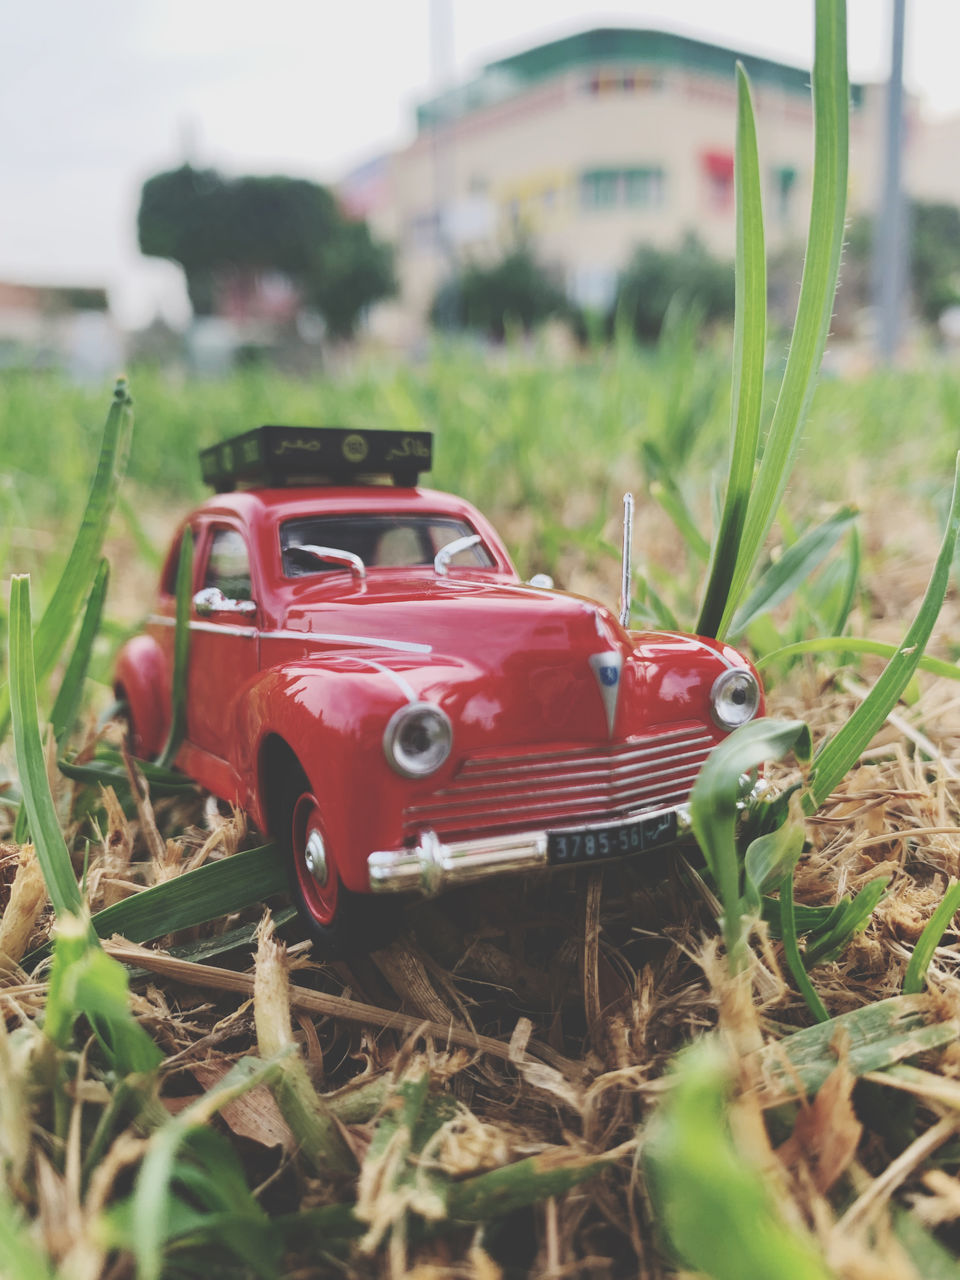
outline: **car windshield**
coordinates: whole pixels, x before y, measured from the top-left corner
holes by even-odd
[[[444,546],[476,532],[464,521],[443,515],[415,515],[368,514],[309,517],[285,522],[280,528],[283,573],[289,578],[344,570],[342,565],[321,561],[313,553],[298,549],[310,545],[334,548],[358,555],[366,567],[405,567],[433,565],[437,553]],[[459,551],[450,558],[450,566],[464,568],[491,568],[496,563],[482,542]]]

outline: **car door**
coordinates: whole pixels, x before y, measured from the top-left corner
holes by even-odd
[[[188,672],[187,735],[191,744],[227,761],[236,755],[229,737],[234,721],[233,708],[239,692],[258,670],[258,614],[248,541],[241,527],[227,522],[212,522],[202,531],[191,611]]]

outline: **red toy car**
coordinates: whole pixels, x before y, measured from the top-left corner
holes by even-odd
[[[740,652],[712,640],[674,633],[628,631],[604,605],[521,581],[497,533],[475,509],[459,498],[413,486],[430,461],[430,435],[265,426],[201,454],[205,478],[221,491],[189,516],[172,544],[147,630],[124,646],[116,671],[116,694],[127,702],[134,748],[145,758],[160,751],[170,727],[176,579],[182,529],[191,528],[195,542],[186,732],[176,763],[216,796],[246,808],[259,828],[272,834],[290,862],[292,891],[314,935],[332,951],[375,944],[370,917],[383,895],[416,890],[429,893],[481,877],[633,855],[676,839],[693,780],[712,747],[763,709],[757,674]]]

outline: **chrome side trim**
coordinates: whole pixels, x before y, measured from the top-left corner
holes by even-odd
[[[222,635],[229,635],[247,638],[257,638],[261,633],[254,627],[244,627],[232,624],[219,624],[194,620],[190,620],[188,626],[191,631],[197,631]],[[157,615],[149,615],[147,622],[153,624],[174,627],[176,623],[176,619]]]
[[[239,626],[231,624],[218,624],[191,620],[188,625],[190,630],[216,634],[223,634],[249,638],[257,638],[259,634],[256,628]]]
[[[269,638],[292,639],[300,641],[315,640],[326,642],[336,642],[408,653],[427,654],[433,652],[433,646],[428,644],[346,634],[276,629],[268,631],[198,623],[191,620],[189,625],[200,629],[221,632],[256,635],[261,639]],[[176,623],[174,618],[162,615],[152,614],[147,617],[148,624],[174,627]]]
[[[422,830],[417,846],[388,851],[375,851],[367,858],[371,892],[376,893],[418,892],[430,897],[443,889],[476,881],[490,875],[548,870],[548,837],[552,832],[601,830],[612,825],[609,821],[594,821],[512,834],[443,843],[431,829]],[[673,812],[677,813],[679,837],[689,831],[689,815],[685,805],[681,805],[629,816],[616,825],[646,822]]]
[[[408,653],[427,654],[433,652],[433,645],[427,644],[347,634],[277,629],[259,632],[260,639],[293,639],[302,643],[311,640],[361,646]]]
[[[414,704],[419,701],[418,697],[409,682],[397,672],[373,659],[357,655],[355,660],[375,669],[388,676],[395,684],[410,704]]]
[[[730,670],[739,669],[744,669],[747,665],[743,662],[735,662],[728,658],[722,653],[698,637],[692,635],[683,637],[708,652],[716,658]]]

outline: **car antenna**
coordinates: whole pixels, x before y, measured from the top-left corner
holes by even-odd
[[[632,492],[626,492],[623,499],[622,571],[619,619],[621,626],[628,627],[631,611],[632,555],[634,499]]]

